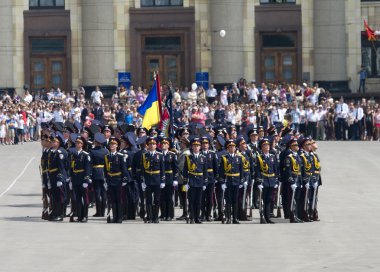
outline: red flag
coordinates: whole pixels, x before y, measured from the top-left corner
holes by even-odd
[[[367,33],[368,39],[370,41],[376,41],[376,38],[375,33],[368,25],[365,19],[364,22],[364,26]]]

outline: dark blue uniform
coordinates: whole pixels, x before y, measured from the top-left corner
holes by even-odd
[[[214,219],[217,221],[221,221],[223,217],[223,201],[222,196],[223,198],[223,192],[221,187],[222,183],[217,180],[216,181],[215,186],[216,200],[218,208],[218,213],[216,218],[216,214],[214,214]],[[223,155],[227,154],[227,151],[223,149],[220,150],[216,152],[218,160],[217,159],[218,171],[218,177],[219,175],[219,167],[221,163],[222,157]]]
[[[227,223],[230,223],[231,211],[232,207],[232,214],[234,223],[237,223],[238,207],[238,200],[239,186],[243,184],[244,180],[244,173],[242,157],[236,154],[231,154],[227,153],[221,157],[221,162],[219,172],[219,177],[221,184],[225,184],[227,187],[225,192],[226,204],[226,213]]]
[[[107,149],[101,146],[97,146],[89,151],[92,163],[92,178],[95,194],[96,212],[94,216],[96,217],[105,216],[106,200],[106,196],[107,198],[105,187],[105,170],[104,172],[105,164],[105,156],[110,153]]]
[[[145,153],[142,155],[143,171],[143,179],[145,183],[146,187],[146,206],[148,218],[148,221],[157,223],[160,204],[160,184],[165,182],[165,174],[164,159],[162,153],[156,151],[152,153],[150,152]],[[154,204],[153,201],[153,196],[154,198]]]
[[[279,173],[277,159],[275,155],[271,153],[266,154],[261,154],[257,156],[257,167],[256,165],[257,173],[257,179],[259,184],[261,183],[263,187],[263,192],[262,196],[264,205],[263,210],[264,216],[267,222],[271,222],[270,217],[271,210],[271,206],[272,202],[274,189],[278,187],[278,177]]]
[[[294,192],[294,200],[296,205],[301,207],[301,210],[303,207],[301,201],[302,179],[301,175],[301,171],[302,161],[299,155],[295,152],[289,151],[289,154],[285,157],[285,161],[284,165],[285,169],[284,174],[284,179],[289,187],[292,185],[298,186],[297,187]],[[293,207],[293,212],[290,208],[292,204],[292,198],[293,190],[289,188],[288,195],[288,199],[289,201],[288,206],[290,222],[300,221],[298,219],[302,214],[298,214],[298,208],[296,214]]]
[[[163,152],[164,163],[165,173],[165,186],[161,192],[161,216],[166,220],[171,220],[174,216],[174,205],[173,201],[174,191],[173,181],[177,179],[177,170],[176,165],[177,157],[175,153],[170,151],[166,151],[168,152]]]
[[[243,186],[239,191],[239,204],[238,202],[239,208],[239,220],[247,221],[247,214],[246,210],[248,206],[249,205],[245,205],[245,209],[243,211],[243,201],[247,202],[248,197],[251,189],[252,184],[252,180],[254,176],[255,172],[255,165],[254,158],[252,153],[249,149],[243,152],[240,152],[241,157],[242,156],[244,179],[248,184],[246,189]],[[245,199],[243,199],[244,195],[244,191],[245,189],[246,190],[246,194]]]
[[[50,182],[52,197],[52,220],[59,220],[59,221],[63,220],[64,215],[63,212],[63,205],[65,201],[65,190],[64,188],[67,177],[67,173],[66,169],[67,163],[67,152],[62,148],[55,150],[51,150],[48,155],[49,180]]]
[[[183,172],[183,176],[185,181],[190,187],[188,195],[189,199],[190,219],[196,223],[200,223],[199,217],[200,213],[201,199],[202,194],[203,186],[206,186],[208,182],[207,161],[206,157],[199,153],[197,157],[192,153],[191,155],[187,155],[185,159]]]
[[[141,219],[143,219],[145,215],[145,205],[144,192],[143,192],[141,184],[143,183],[143,164],[142,162],[143,154],[147,152],[146,149],[144,149],[137,151],[134,155],[132,161],[132,174],[133,180],[137,183],[140,202],[140,210],[139,214]]]
[[[88,207],[89,203],[88,186],[91,181],[91,159],[88,152],[83,151],[73,153],[70,157],[70,166],[69,170],[73,191],[73,201],[75,202],[76,212],[76,216],[78,217],[78,221],[82,222],[86,222],[88,218]]]
[[[106,154],[104,158],[105,162],[105,175],[108,189],[109,193],[109,198],[110,204],[112,208],[113,218],[113,223],[121,223],[123,217],[122,204],[121,191],[122,183],[128,181],[128,176],[126,160],[125,156],[122,154],[117,152],[115,153]]]
[[[49,210],[49,198],[48,179],[49,179],[48,174],[48,169],[49,171],[48,164],[48,160],[49,150],[51,149],[45,148],[44,149],[41,157],[40,164],[40,168],[42,183],[42,192],[43,206],[42,219],[46,219],[44,220],[50,219],[48,218]]]
[[[212,210],[215,185],[216,180],[217,182],[218,170],[218,158],[216,152],[209,150],[208,151],[204,151],[200,152],[206,157],[207,167],[207,173],[208,173],[207,177],[208,183],[207,181],[206,189],[203,193],[201,206],[202,208],[202,220],[205,216],[207,221],[211,221],[211,212]]]
[[[129,147],[124,149],[119,152],[125,155],[126,159],[128,174],[128,183],[122,188],[124,213],[124,219],[135,220],[136,212],[137,205],[139,197],[138,184],[134,178],[132,165],[133,165],[134,156],[137,151]]]
[[[306,222],[311,221],[309,220],[308,211],[309,207],[307,206],[309,205],[308,201],[310,200],[311,194],[311,190],[310,190],[313,186],[313,181],[312,176],[314,172],[314,166],[313,157],[311,153],[302,150],[299,152],[302,160],[301,170],[302,182],[302,191],[300,201],[302,205],[297,205],[298,213],[298,214],[303,216],[300,218]],[[305,208],[305,204],[306,202],[306,206]]]

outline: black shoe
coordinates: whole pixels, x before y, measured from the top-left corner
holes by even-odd
[[[186,215],[182,215],[181,217],[176,218],[176,220],[186,220],[187,218],[187,216]]]
[[[201,220],[197,220],[196,219],[195,224],[202,224],[202,221]]]
[[[209,215],[206,219],[207,222],[211,222],[212,220],[210,216]]]
[[[195,222],[192,218],[190,221],[190,224],[194,224]]]
[[[273,220],[268,219],[266,220],[268,224],[275,224],[275,222],[271,221]]]
[[[119,219],[115,222],[118,223],[122,223],[122,219]]]
[[[241,223],[237,220],[233,220],[233,224],[239,224]]]
[[[55,217],[53,217],[53,218],[49,220],[51,221],[63,221],[63,217],[59,216]]]
[[[96,213],[92,216],[95,217],[102,217],[102,215],[98,213]]]
[[[231,219],[228,219],[226,223],[227,224],[231,224]]]
[[[167,221],[172,221],[172,218],[170,217],[168,217],[164,220]]]
[[[270,213],[270,218],[275,218],[277,217],[273,214],[275,213]]]
[[[159,219],[156,219],[152,222],[155,223],[159,223]]]
[[[85,217],[81,219],[80,222],[83,223],[87,223],[88,220],[87,217]]]
[[[222,221],[223,218],[222,217],[218,217],[213,220],[215,221]]]

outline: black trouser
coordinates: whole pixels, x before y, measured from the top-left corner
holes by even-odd
[[[82,184],[77,184],[79,185],[73,185],[73,189],[75,202],[76,210],[76,215],[77,217],[80,222],[83,218],[87,218],[88,214],[88,205],[89,201],[88,196],[88,188],[83,188]]]
[[[126,205],[127,213],[126,212],[127,219],[131,220],[135,220],[136,216],[136,212],[138,200],[138,193],[137,184],[133,181],[131,182],[130,182],[126,185],[127,197],[127,201]]]
[[[148,216],[148,220],[153,221],[158,219],[158,214],[160,202],[160,185],[148,185],[146,189],[146,207]]]
[[[237,185],[227,184],[227,187],[225,192],[226,204],[226,216],[227,220],[230,220],[231,214],[231,210],[232,208],[232,212],[233,220],[237,220],[238,208],[238,202],[239,186]]]
[[[292,189],[291,190],[290,183],[288,182],[282,182],[281,190],[282,200],[282,205],[284,214],[284,218],[287,219],[289,218],[290,213]]]
[[[174,187],[171,185],[166,185],[161,191],[161,214],[163,218],[173,218],[174,216],[174,204],[173,200],[174,194]]]
[[[203,190],[201,202],[202,216],[209,217],[211,217],[211,213],[213,205],[213,200],[215,184],[213,183],[208,183],[204,192]]]
[[[110,185],[108,191],[109,189],[109,193],[112,210],[113,216],[113,220],[114,222],[121,221],[123,216],[122,210],[122,206],[121,189],[122,188],[121,183],[117,185]]]
[[[274,188],[272,187],[265,187],[264,186],[262,195],[263,201],[263,211],[264,217],[266,220],[266,221],[270,220],[271,206],[273,198],[273,194]]]
[[[218,209],[218,219],[221,220],[223,216],[223,209],[224,203],[223,194],[223,190],[221,188],[221,183],[219,182],[215,184],[215,190],[217,203]]]
[[[303,209],[302,195],[302,191],[303,189],[299,187],[297,187],[295,191],[295,197],[294,195],[295,205],[295,209],[293,208],[296,217],[301,218]]]
[[[186,216],[188,215],[187,207],[188,209],[187,204],[187,192],[183,190],[183,186],[185,185],[181,184],[183,185],[179,185],[178,195],[179,195],[180,202],[182,206],[183,214],[181,215]]]
[[[63,211],[64,195],[64,191],[63,186],[65,185],[63,185],[60,187],[55,186],[51,188],[52,202],[52,216],[55,217],[62,216],[63,218]]]
[[[337,121],[336,132],[336,136],[337,140],[346,140],[346,128],[347,130],[346,119],[344,118],[338,118]]]
[[[104,180],[102,179],[95,179],[94,181],[93,179],[93,184],[95,193],[96,213],[97,214],[103,216],[104,216],[105,212],[106,204],[106,192],[104,186]]]
[[[311,136],[314,139],[318,138],[317,137],[317,122],[308,122],[308,126],[307,127],[308,131],[307,132],[307,136]]]
[[[200,208],[201,204],[202,190],[204,188],[200,187],[190,187],[189,192],[189,201],[190,215],[190,219],[197,221],[199,221]]]

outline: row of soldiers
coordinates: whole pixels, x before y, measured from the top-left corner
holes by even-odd
[[[279,134],[274,126],[268,130],[265,138],[262,131],[252,128],[239,135],[230,132],[224,128],[209,128],[193,133],[187,128],[177,129],[175,140],[165,137],[159,137],[159,131],[155,129],[116,127],[94,124],[89,128],[82,128],[76,124],[65,123],[64,125],[54,124],[45,128],[41,140],[43,149],[40,168],[42,180],[43,206],[42,218],[47,220],[62,221],[67,215],[71,221],[87,222],[89,205],[94,201],[96,209],[95,217],[106,217],[109,223],[120,223],[124,220],[134,220],[139,215],[145,222],[157,223],[161,220],[171,221],[175,216],[175,208],[178,198],[183,214],[175,219],[197,224],[207,221],[218,221],[235,224],[252,219],[252,209],[259,209],[260,223],[273,223],[272,217],[281,217],[281,206],[285,217],[292,223],[319,221],[317,208],[318,188],[322,183],[320,174],[321,168],[317,152],[317,144],[313,139],[294,134],[287,128],[282,128]]]

